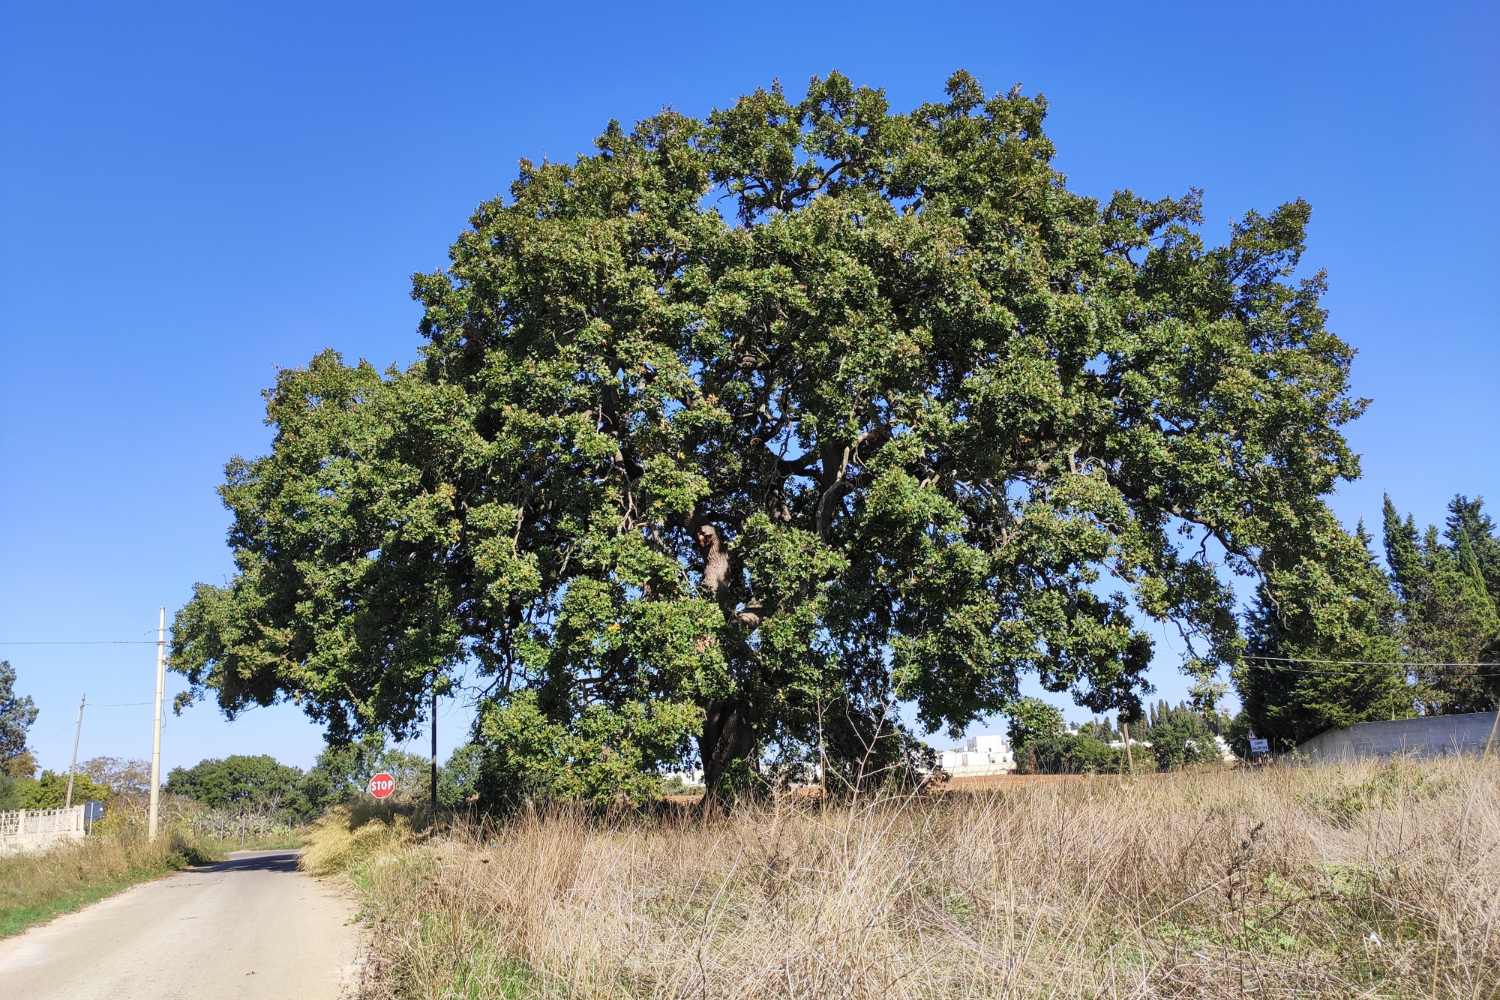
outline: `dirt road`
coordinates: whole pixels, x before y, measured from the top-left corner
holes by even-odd
[[[239,852],[223,863],[191,870],[136,887],[100,903],[0,943],[0,997],[35,1000],[336,1000],[351,983],[359,942],[350,904],[329,886],[297,871],[295,852]]]

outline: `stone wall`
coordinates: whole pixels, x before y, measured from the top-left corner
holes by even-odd
[[[1298,753],[1313,759],[1326,760],[1352,759],[1410,754],[1422,756],[1443,756],[1464,753],[1478,754],[1483,751],[1496,720],[1495,712],[1424,717],[1362,723],[1345,729],[1327,731],[1298,746]]]
[[[70,840],[82,839],[85,834],[85,806],[81,804],[67,809],[39,810],[26,810],[0,813],[0,852],[43,850]]]

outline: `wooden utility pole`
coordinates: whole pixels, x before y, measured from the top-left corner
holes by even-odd
[[[1128,721],[1121,720],[1121,725],[1127,770],[1133,775],[1133,758],[1131,748],[1131,742],[1130,731]]]
[[[76,770],[78,752],[81,734],[81,726],[86,700],[86,694],[81,698],[75,731],[75,740],[69,769],[65,800],[65,808],[71,808],[74,786],[74,778]]]
[[[430,773],[430,809],[435,814],[437,809],[438,801],[438,757],[437,736],[438,714],[437,676],[435,672],[431,692],[431,750]]]
[[[160,789],[160,752],[162,713],[165,673],[165,607],[159,608],[159,621],[156,662],[156,680],[150,791],[148,821],[148,839],[154,840],[158,833]]]

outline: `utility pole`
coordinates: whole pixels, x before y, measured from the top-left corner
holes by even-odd
[[[71,808],[78,752],[81,733],[81,726],[86,700],[86,694],[81,698],[75,732],[75,741],[69,770],[65,801],[65,808]]]
[[[148,829],[148,839],[154,840],[158,832],[160,785],[160,754],[162,711],[165,675],[165,607],[159,609],[159,622],[156,661],[156,680],[150,791]]]
[[[438,803],[438,757],[437,736],[438,714],[437,674],[434,673],[431,695],[431,753],[430,776],[430,810],[435,815]]]
[[[1133,775],[1133,760],[1131,746],[1131,739],[1128,721],[1121,721],[1121,727],[1124,745],[1126,766],[1129,772]]]

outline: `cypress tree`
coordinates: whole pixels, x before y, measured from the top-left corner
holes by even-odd
[[[1400,633],[1407,657],[1421,664],[1415,668],[1423,710],[1428,714],[1449,714],[1489,710],[1500,693],[1500,671],[1473,665],[1485,661],[1486,651],[1500,633],[1500,615],[1487,581],[1480,553],[1494,543],[1493,525],[1478,503],[1459,496],[1449,504],[1450,515],[1444,535],[1431,525],[1418,543],[1413,519],[1409,516],[1402,522],[1387,498],[1385,516],[1387,557],[1391,567],[1392,580],[1400,597]],[[1481,534],[1480,545],[1476,545],[1470,529]]]
[[[1397,602],[1370,549],[1371,538],[1361,523],[1354,537],[1342,532],[1330,537],[1323,560],[1302,563],[1296,585],[1275,596],[1262,585],[1247,627],[1249,656],[1235,674],[1245,713],[1255,733],[1283,750],[1329,728],[1342,728],[1358,722],[1409,715],[1414,707],[1397,638]],[[1316,661],[1360,661],[1352,664]]]

